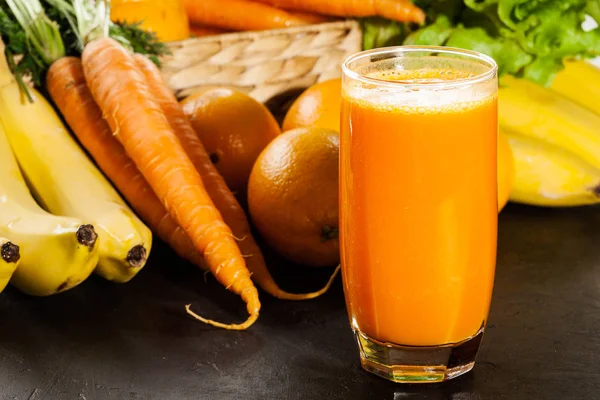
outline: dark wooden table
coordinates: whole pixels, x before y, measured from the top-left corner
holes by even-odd
[[[178,260],[162,244],[156,244],[149,266],[131,283],[121,286],[93,278],[70,292],[44,299],[26,297],[10,289],[0,296],[0,399],[100,399],[261,399],[265,400],[320,399],[551,399],[600,399],[600,207],[554,210],[511,206],[501,214],[498,268],[489,328],[474,372],[450,382],[423,386],[407,386],[390,383],[361,371],[346,316],[340,279],[331,291],[318,300],[297,303],[277,301],[263,294],[262,318],[247,332],[229,332],[213,329],[186,317],[182,306],[192,300],[195,310],[221,320],[242,320],[245,316],[241,301],[224,290],[209,276],[206,284],[202,273]],[[277,269],[277,276],[289,289],[313,289],[326,279],[327,271],[309,271],[288,266]]]

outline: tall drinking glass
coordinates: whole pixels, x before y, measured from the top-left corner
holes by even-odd
[[[362,52],[348,58],[343,66],[340,167],[340,231],[343,283],[349,318],[358,344],[362,366],[366,370],[395,382],[435,382],[454,378],[472,369],[487,319],[494,279],[497,237],[497,65],[491,58],[475,52],[445,47],[402,46]]]

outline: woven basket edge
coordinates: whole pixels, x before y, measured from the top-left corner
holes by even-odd
[[[178,41],[169,42],[165,44],[170,49],[178,48],[189,43],[207,43],[215,41],[222,42],[227,42],[245,40],[255,40],[259,38],[265,38],[273,36],[294,34],[301,33],[318,32],[327,30],[342,29],[350,29],[348,30],[361,29],[360,24],[355,20],[338,21],[306,25],[294,27],[277,29],[257,31],[250,31],[227,33],[202,37],[193,37]]]

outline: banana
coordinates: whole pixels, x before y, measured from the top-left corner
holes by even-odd
[[[150,231],[122,200],[120,196],[77,144],[51,106],[37,91],[30,89],[34,102],[23,101],[20,89],[11,74],[11,79],[0,87],[0,113],[7,136],[15,156],[32,191],[43,208],[56,215],[65,215],[91,222],[99,235],[100,258],[96,271],[101,276],[111,281],[126,282],[135,276],[144,266],[152,244],[152,235]]]
[[[514,156],[515,168],[515,178],[510,198],[512,201],[531,205],[556,207],[577,206],[600,203],[600,169],[596,168],[569,151],[554,145],[500,128],[508,139]]]
[[[15,271],[10,282],[20,290],[30,295],[45,296],[64,291],[76,286],[87,278],[95,268],[99,255],[98,248],[95,244],[97,236],[92,226],[83,224],[80,220],[73,218],[54,216],[41,209],[32,197],[11,151],[0,119],[0,236],[6,237],[20,245],[21,256],[19,268]]]
[[[20,255],[20,249],[18,245],[14,244],[7,239],[0,237],[0,293],[2,292],[9,282],[19,263]]]
[[[551,90],[523,79],[518,79],[507,75],[502,79],[499,91],[498,101],[499,109],[499,125],[515,133],[535,138],[565,149],[573,153],[595,167],[600,168],[600,116]]]
[[[600,68],[585,60],[565,61],[565,68],[557,74],[552,83],[551,88],[560,94],[600,115]]]

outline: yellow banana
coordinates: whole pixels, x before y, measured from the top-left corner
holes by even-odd
[[[513,187],[510,198],[513,201],[531,205],[556,207],[575,206],[600,203],[600,169],[596,168],[569,151],[554,145],[529,137],[520,135],[503,129],[513,151],[516,173]]]
[[[565,68],[557,74],[552,83],[551,88],[560,94],[600,115],[600,68],[584,60],[565,61]]]
[[[31,93],[34,98],[33,102],[23,101],[21,91],[12,75],[0,86],[0,113],[8,139],[19,164],[31,189],[42,206],[53,214],[70,216],[91,222],[99,235],[100,257],[96,273],[109,280],[119,282],[127,282],[137,274],[144,266],[152,244],[152,234],[124,202],[112,186],[89,159],[72,137],[49,103],[36,90],[30,89]],[[0,73],[9,74],[7,68],[2,69],[0,64]]]
[[[76,286],[87,278],[93,271],[97,263],[99,254],[96,242],[97,235],[91,225],[85,225],[79,220],[74,218],[54,216],[41,209],[32,197],[11,151],[3,129],[2,121],[0,118],[0,236],[6,237],[20,246],[21,256],[19,268],[15,271],[10,282],[20,290],[30,295],[45,296],[64,291]]]
[[[502,79],[498,97],[499,109],[499,125],[515,133],[532,137],[563,148],[572,152],[590,164],[600,168],[600,116],[555,92],[529,81],[508,76]]]
[[[497,168],[498,190],[498,209],[500,213],[509,200],[514,182],[514,177],[515,173],[514,168],[514,156],[507,138],[502,132],[499,132],[498,139],[498,163]]]
[[[14,244],[7,239],[0,237],[0,292],[2,292],[10,280],[18,265],[20,257],[20,249],[18,245]]]

